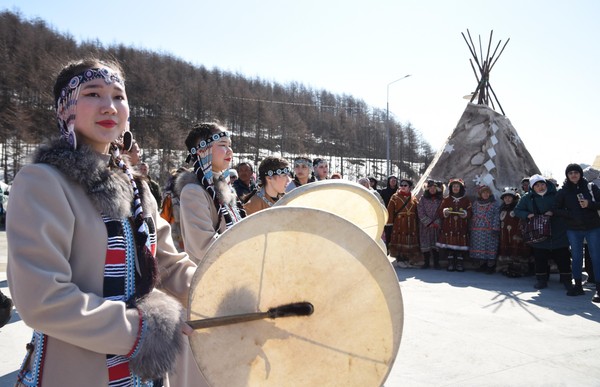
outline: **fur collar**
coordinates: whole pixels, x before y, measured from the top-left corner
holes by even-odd
[[[96,209],[104,215],[119,219],[131,216],[133,196],[133,189],[129,180],[125,174],[117,168],[109,168],[107,156],[100,155],[87,145],[81,145],[77,150],[73,150],[67,142],[61,139],[40,147],[33,156],[33,163],[43,163],[53,166],[70,179],[81,186],[85,191]],[[147,197],[148,193],[140,178],[135,178],[140,193],[143,207],[147,207],[143,204],[148,202]]]
[[[236,201],[236,197],[233,193],[229,185],[225,179],[221,177],[215,177],[214,180],[215,191],[220,202],[226,204],[233,206],[235,206]],[[186,171],[179,174],[175,182],[174,193],[177,197],[180,197],[181,192],[186,185],[191,184],[196,184],[200,185],[196,174],[190,171]]]

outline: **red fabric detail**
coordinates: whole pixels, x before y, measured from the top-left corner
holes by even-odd
[[[106,258],[105,264],[124,264],[126,261],[126,251],[122,249],[117,250],[113,249],[107,249]]]
[[[122,362],[124,363],[120,363],[108,368],[109,377],[109,381],[121,380],[130,376],[129,366],[129,362]]]

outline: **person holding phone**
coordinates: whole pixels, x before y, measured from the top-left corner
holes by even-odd
[[[600,189],[594,183],[590,183],[583,175],[583,169],[577,164],[569,164],[565,170],[566,178],[556,197],[554,213],[565,220],[567,228],[567,235],[571,249],[572,261],[572,271],[575,285],[567,294],[571,296],[585,295],[582,285],[582,268],[584,240],[587,242],[593,264],[595,277],[599,279],[600,271],[600,216],[598,212],[600,208]],[[600,284],[596,282],[596,293],[591,301],[600,303]]]

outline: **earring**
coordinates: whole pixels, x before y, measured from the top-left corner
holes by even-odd
[[[132,133],[128,130],[126,130],[123,134],[123,149],[126,151],[130,151],[132,147],[133,143],[133,137]]]

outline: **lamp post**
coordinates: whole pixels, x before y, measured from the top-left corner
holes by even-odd
[[[386,112],[386,158],[387,176],[389,177],[391,173],[390,145],[390,135],[389,112],[389,88],[392,84],[411,76],[411,74],[404,75],[405,76],[395,80],[387,84],[387,89]]]

